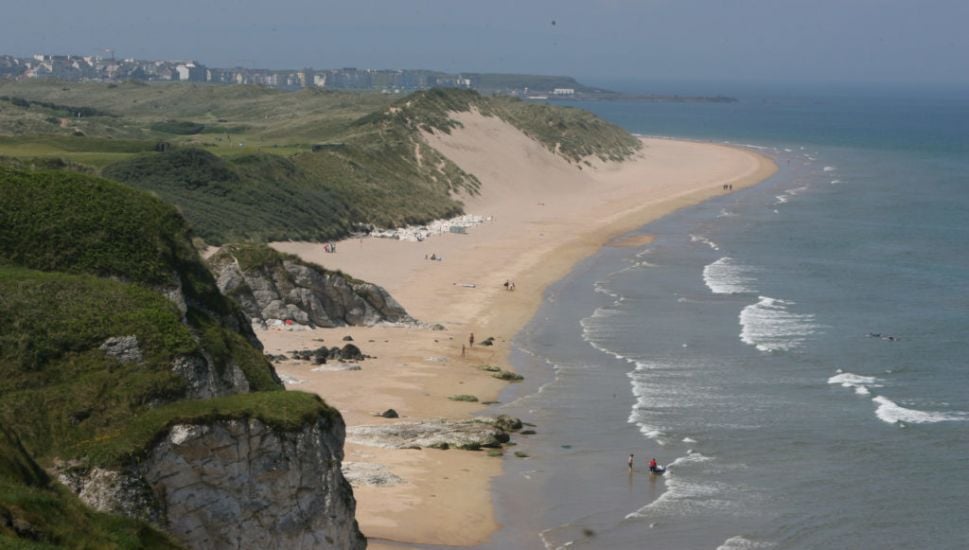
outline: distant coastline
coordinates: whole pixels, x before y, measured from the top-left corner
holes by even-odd
[[[277,69],[242,67],[221,68],[207,66],[196,60],[148,60],[116,57],[112,50],[106,55],[55,55],[39,53],[27,58],[0,54],[0,79],[20,80],[49,79],[69,81],[134,82],[187,82],[218,85],[255,85],[291,91],[309,89],[376,92],[398,94],[433,88],[455,88],[475,90],[485,95],[507,95],[532,100],[566,100],[729,103],[738,100],[724,96],[687,96],[656,94],[626,94],[586,85],[569,76],[529,74],[462,72],[454,73],[423,69],[379,69],[348,67],[324,69]]]

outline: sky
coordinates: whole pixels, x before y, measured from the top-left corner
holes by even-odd
[[[324,0],[12,0],[0,18],[0,53],[27,56],[37,53],[95,55],[112,48],[118,57],[149,59],[192,59],[214,67],[293,68],[423,68],[455,72],[508,72],[570,75],[590,79],[608,79],[761,82],[899,83],[914,86],[937,84],[969,85],[969,0],[355,0],[338,3]]]

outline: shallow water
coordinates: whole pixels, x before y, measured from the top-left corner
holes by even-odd
[[[485,548],[579,547],[600,548],[969,548],[969,529],[964,522],[969,486],[969,219],[969,103],[956,101],[788,100],[750,105],[703,105],[583,104],[635,132],[744,141],[763,148],[782,168],[769,182],[674,214],[641,230],[658,238],[642,250],[605,248],[548,291],[546,304],[518,338],[514,359],[527,383],[511,387],[498,410],[537,424],[535,435],[516,438],[530,459],[506,458],[506,474],[495,483],[498,519],[505,527]],[[668,475],[651,479],[644,470],[650,455],[671,466]],[[630,451],[636,454],[639,469],[630,476],[624,463]]]

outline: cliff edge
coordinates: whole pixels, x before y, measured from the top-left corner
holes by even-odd
[[[364,548],[367,542],[356,526],[354,497],[340,470],[344,432],[342,416],[314,395],[285,391],[239,306],[224,297],[191,244],[191,232],[175,209],[143,192],[97,178],[62,172],[22,172],[0,168],[0,375],[0,423],[5,447],[0,467],[0,543],[82,547],[89,546],[222,548],[273,547]],[[70,514],[70,522],[46,511]]]

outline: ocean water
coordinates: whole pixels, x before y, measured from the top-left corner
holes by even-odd
[[[504,528],[483,548],[656,548],[660,549],[873,548],[969,548],[969,266],[969,99],[872,96],[755,98],[735,104],[588,103],[579,105],[640,134],[676,136],[753,146],[774,158],[781,170],[767,182],[679,212],[637,231],[657,236],[653,244],[639,248],[605,248],[548,290],[544,306],[517,339],[513,360],[527,381],[509,388],[495,411],[516,415],[535,425],[535,434],[515,438],[526,458],[507,457],[505,474],[495,482],[497,514]],[[644,465],[651,456],[670,467],[667,476],[650,478]],[[636,470],[627,473],[626,457],[635,452]]]

